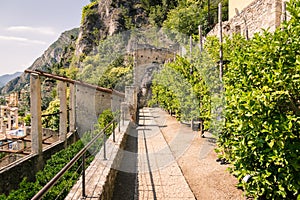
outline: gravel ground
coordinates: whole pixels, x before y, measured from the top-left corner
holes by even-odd
[[[190,145],[186,150],[183,155],[181,155],[177,161],[187,181],[195,196],[199,200],[244,200],[243,192],[235,187],[238,182],[234,176],[232,176],[226,169],[230,166],[226,165],[220,165],[216,160],[218,155],[214,152],[215,144],[215,139],[207,133],[205,133],[206,138],[202,138],[199,133],[191,131],[191,134],[196,134]],[[170,144],[176,135],[174,132],[187,128],[192,129],[189,127],[182,128],[183,125],[179,123],[176,119],[168,115],[165,111],[161,110],[157,111],[157,115],[166,119],[166,126],[161,129],[166,141]],[[172,149],[172,145],[170,145],[172,151],[177,149]]]

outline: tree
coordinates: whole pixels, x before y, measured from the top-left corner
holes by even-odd
[[[210,22],[208,19],[208,11],[207,2],[200,1],[194,0],[187,1],[179,1],[178,6],[168,12],[167,18],[164,22],[162,26],[168,29],[175,30],[178,32],[188,35],[198,35],[198,25],[202,25],[203,30],[204,34],[209,32],[213,27],[213,25],[217,23],[218,4],[216,2],[210,6],[212,11],[210,11]],[[227,12],[228,14],[228,0],[223,0],[223,20],[226,20],[228,17]]]
[[[6,105],[6,101],[5,98],[1,97],[0,100],[0,105]]]
[[[177,0],[163,0],[149,7],[149,20],[151,24],[158,27],[162,27],[163,23],[166,19],[169,11],[172,9],[176,8],[177,4],[178,4]]]
[[[59,129],[59,120],[60,114],[59,116],[60,108],[60,103],[59,99],[54,99],[56,100],[51,101],[48,108],[46,110],[43,114],[45,115],[49,115],[51,116],[46,116],[42,118],[42,123],[45,128],[49,128],[56,131]]]
[[[176,117],[183,121],[189,121],[193,119],[198,119],[200,118],[205,120],[209,119],[209,115],[210,109],[209,100],[210,102],[208,89],[204,83],[203,75],[201,73],[198,69],[200,68],[189,62],[188,59],[181,57],[177,57],[175,61],[171,63],[166,64],[161,71],[155,74],[153,82],[152,91],[153,94],[151,102],[153,104],[158,103],[162,107],[167,110],[176,115]],[[210,126],[207,122],[205,126]]]
[[[291,0],[288,7],[292,19],[282,25],[283,30],[277,29],[273,34],[266,31],[262,35],[256,34],[249,42],[240,36],[228,39],[224,45],[224,49],[227,53],[230,63],[226,66],[224,75],[226,102],[226,122],[224,130],[219,139],[219,146],[233,166],[231,170],[240,182],[239,186],[243,187],[247,195],[259,199],[300,199],[300,183],[300,161],[299,152],[300,112],[299,108],[300,92],[300,60],[299,51],[300,39],[299,18],[300,0]],[[242,180],[247,174],[252,177],[246,182]]]
[[[27,125],[25,126],[30,126],[31,124],[31,114],[27,114],[24,118],[24,123]]]
[[[170,11],[166,20],[163,25],[163,27],[173,30],[175,30],[181,33],[188,35],[194,35],[198,33],[198,25],[202,24],[205,30],[207,29],[207,22],[205,17],[205,13],[204,13],[202,8],[197,4],[190,4],[192,5],[179,6],[176,8]]]

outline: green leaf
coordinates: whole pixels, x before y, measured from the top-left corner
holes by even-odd
[[[272,141],[267,144],[271,147],[269,148],[273,148],[275,141],[276,140],[270,140]]]

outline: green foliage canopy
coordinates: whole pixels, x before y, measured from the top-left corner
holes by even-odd
[[[219,144],[226,157],[233,165],[232,172],[240,181],[239,185],[243,187],[247,195],[255,198],[272,199],[296,199],[300,190],[300,153],[299,149],[300,141],[300,115],[299,104],[300,96],[300,36],[299,15],[300,1],[292,0],[288,7],[292,17],[290,21],[283,24],[283,30],[277,29],[273,34],[266,31],[262,35],[256,34],[249,42],[239,36],[226,40],[224,47],[226,57],[230,62],[225,68],[224,81],[225,85],[226,105],[225,111],[226,121],[224,132],[220,135]],[[248,173],[252,178],[246,183],[242,180]]]
[[[201,75],[195,66],[189,62],[186,58],[181,57],[177,57],[175,61],[164,65],[163,69],[158,73],[155,74],[153,82],[152,91],[153,94],[152,99],[152,104],[157,103],[162,107],[170,111],[176,115],[180,120],[185,121],[189,121],[192,119],[197,119],[201,118],[205,120],[209,117],[210,108],[205,106],[210,104],[206,101],[209,101],[208,95],[209,93],[207,88],[204,83],[203,79]],[[205,105],[200,107],[200,104]]]
[[[46,115],[49,114],[56,114],[54,115],[46,116],[42,118],[42,123],[45,128],[49,128],[56,131],[59,129],[59,120],[60,114],[59,116],[60,108],[60,103],[59,99],[54,99],[56,100],[51,101],[48,107],[44,113],[42,113]]]

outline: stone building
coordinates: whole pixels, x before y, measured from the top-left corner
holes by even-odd
[[[17,107],[13,107],[5,106],[1,105],[0,108],[0,122],[1,132],[3,132],[2,128],[4,124],[5,126],[6,124],[6,129],[9,130],[17,129],[18,127],[18,109]]]
[[[2,133],[3,131],[2,129],[3,125],[6,125],[6,129],[9,130],[17,129],[18,127],[18,93],[12,93],[6,96],[5,95],[6,105],[0,105],[0,128]]]
[[[251,38],[254,34],[258,32],[262,32],[264,29],[273,32],[279,27],[285,14],[284,9],[284,0],[229,0],[229,20],[222,23],[223,31],[223,35],[231,35],[235,33],[241,34],[245,36]],[[217,24],[208,34],[207,36],[215,35],[218,36],[219,34],[219,25]]]
[[[12,107],[17,107],[18,105],[18,94],[19,93],[15,92],[13,93],[12,93],[8,95],[5,97],[7,104],[7,106]]]

